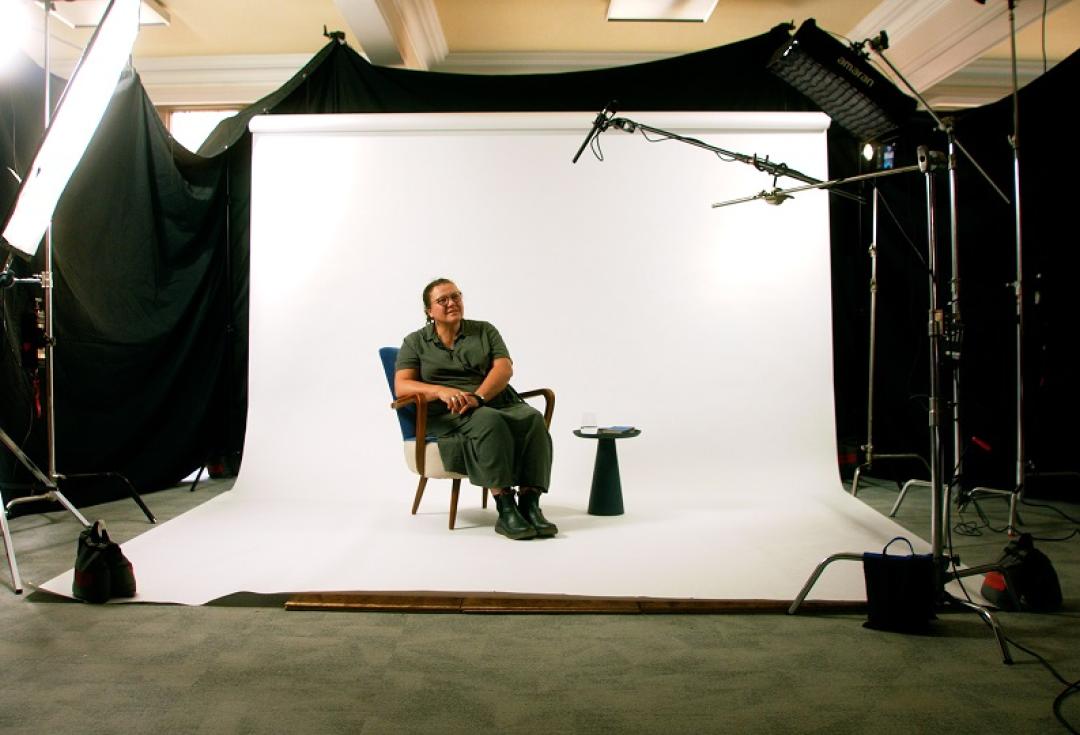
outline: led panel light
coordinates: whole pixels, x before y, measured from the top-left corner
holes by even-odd
[[[98,26],[110,0],[89,0],[65,1],[53,2],[51,15],[72,28],[90,28]],[[170,14],[158,0],[141,0],[139,24],[145,26],[168,26],[170,22]],[[35,0],[37,7],[45,7],[42,2]]]
[[[839,125],[864,140],[875,140],[901,126],[916,108],[915,100],[905,95],[856,52],[817,27],[813,18],[802,24],[796,33],[777,50],[767,66],[770,70],[813,101]]]
[[[112,97],[138,32],[139,0],[111,0],[99,26],[66,88],[28,172],[24,177],[16,202],[3,231],[3,239],[14,248],[29,256],[34,255],[51,221],[57,202],[85,151]]]
[[[607,21],[657,21],[680,22],[707,22],[717,4],[717,0],[610,0],[607,15]]]

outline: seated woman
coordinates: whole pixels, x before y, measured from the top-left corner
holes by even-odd
[[[440,277],[426,286],[422,295],[427,325],[405,337],[395,365],[395,390],[397,395],[421,393],[429,398],[428,431],[438,437],[439,453],[447,470],[467,475],[472,484],[490,489],[495,498],[499,515],[494,531],[512,539],[554,536],[558,529],[544,517],[539,504],[540,495],[548,490],[552,457],[552,443],[541,413],[526,403],[508,383],[513,373],[510,355],[497,329],[487,322],[464,319],[463,295],[452,281]],[[514,486],[519,487],[515,504]]]

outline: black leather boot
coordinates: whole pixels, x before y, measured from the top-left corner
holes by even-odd
[[[546,519],[539,505],[540,493],[530,489],[524,489],[518,492],[518,506],[520,513],[526,521],[534,527],[538,536],[543,537],[551,537],[558,533],[558,527]]]
[[[514,502],[513,493],[508,490],[494,496],[499,514],[495,527],[496,532],[514,540],[520,540],[534,538],[537,534],[537,530],[524,519]]]

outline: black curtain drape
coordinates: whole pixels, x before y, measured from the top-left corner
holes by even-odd
[[[248,261],[251,137],[247,129],[252,116],[263,114],[545,111],[583,111],[583,135],[593,114],[614,100],[619,109],[648,110],[772,110],[801,111],[817,109],[814,104],[766,70],[766,63],[788,37],[787,26],[778,26],[765,34],[730,45],[670,59],[612,69],[552,74],[492,76],[423,72],[373,66],[346,45],[331,41],[284,86],[218,126],[199,149],[200,155],[228,159],[230,244],[234,312],[230,330],[235,336],[229,358],[231,377],[225,430],[232,440],[224,447],[226,458],[241,454],[246,418],[247,332],[247,265]],[[312,162],[315,167],[333,162]]]
[[[170,485],[201,464],[211,450],[225,442],[218,404],[226,381],[223,373],[228,307],[224,277],[226,213],[224,161],[199,157],[175,143],[165,130],[136,75],[122,78],[99,128],[58,205],[53,221],[56,456],[59,475],[118,471],[143,490]],[[46,468],[44,371],[23,344],[34,340],[33,302],[42,293],[36,286],[19,286],[3,293],[5,326],[3,426],[41,468]],[[19,110],[5,133],[4,163],[25,171],[42,131],[41,73],[26,75],[27,89],[8,91],[11,110]],[[113,478],[65,485],[65,494],[79,505],[127,493]],[[5,451],[0,455],[7,498],[28,492],[29,474]],[[21,274],[41,273],[45,264],[43,248],[30,263],[17,262]],[[19,94],[36,86],[38,105],[15,105]],[[15,195],[5,190],[7,208],[13,205]]]
[[[948,472],[960,465],[959,487],[1014,488],[1017,474],[1016,387],[1016,246],[1013,161],[1013,99],[1009,96],[995,103],[951,116],[956,138],[1011,201],[1006,202],[958,149],[957,165],[958,278],[963,335],[959,361],[945,361],[944,386],[948,392],[949,368],[959,364],[960,444],[957,456],[949,423],[942,424]],[[1073,323],[1080,312],[1080,293],[1071,283],[1080,254],[1055,166],[1071,122],[1063,107],[1080,76],[1080,54],[1074,54],[1022,89],[1018,96],[1024,292],[1024,425],[1027,489],[1031,495],[1076,497],[1080,460],[1073,448],[1080,437],[1072,419],[1080,408],[1080,362]],[[928,457],[927,397],[929,381],[928,340],[927,214],[925,176],[916,174],[878,180],[884,202],[876,241],[879,257],[874,442],[876,452],[913,452]],[[855,446],[866,441],[869,286],[869,246],[872,240],[869,208],[833,201],[833,274],[838,431],[842,445]],[[943,281],[938,284],[941,307],[949,309],[950,250],[948,180],[945,173],[936,174],[938,259]],[[947,136],[923,116],[902,130],[895,140],[898,166],[913,164],[918,145],[946,152]],[[872,474],[901,480],[926,475],[918,462],[876,463]],[[852,227],[858,238],[837,235],[837,227]],[[839,167],[850,171],[861,165],[850,161]]]
[[[1076,476],[1059,475],[1080,470],[1074,447],[1079,434],[1072,420],[1080,406],[1080,391],[1076,383],[1080,362],[1073,323],[1080,312],[1080,295],[1071,280],[1080,262],[1077,232],[1067,221],[1068,209],[1055,163],[1062,156],[1061,143],[1069,138],[1071,122],[1063,108],[1080,75],[1080,54],[1074,54],[1022,89],[1018,96],[1023,273],[1024,351],[1023,367],[1025,456],[1028,490],[1036,494],[1077,493]],[[963,486],[1014,487],[1016,479],[1016,342],[1017,304],[1014,288],[1017,264],[1013,147],[1013,100],[1010,96],[990,105],[955,115],[955,137],[1011,201],[1007,203],[962,154],[957,162],[959,285],[964,338],[960,361]],[[906,138],[909,148],[920,140],[937,142],[936,149],[945,150],[945,136],[924,131]]]
[[[604,70],[558,74],[490,76],[375,68],[348,47],[331,41],[286,85],[220,125],[195,155],[176,144],[162,127],[136,76],[124,79],[55,216],[57,371],[56,402],[58,467],[64,473],[121,472],[143,492],[171,485],[212,457],[240,457],[246,416],[248,258],[251,138],[246,125],[255,114],[368,112],[581,111],[583,136],[595,112],[614,99],[623,110],[814,111],[813,103],[765,70],[769,57],[789,37],[784,26],[736,44],[656,62]],[[896,219],[884,220],[879,234],[881,297],[875,443],[880,450],[925,451],[926,276],[917,251],[925,249],[925,208],[921,179],[895,177],[882,184]],[[1010,302],[1003,265],[1008,230],[984,217],[992,207],[978,183],[964,179],[960,221],[965,227],[986,226],[985,234],[964,232],[965,269],[970,262],[969,350],[971,430],[993,442],[1012,425],[999,384],[1011,361],[1005,340]],[[1045,410],[1060,415],[1077,408],[1077,396],[1067,376],[1076,372],[1076,349],[1055,331],[1076,300],[1063,283],[1076,252],[1054,206],[1024,190],[1028,262],[1045,271],[1043,293],[1030,321],[1039,367],[1033,374],[1032,443],[1061,470],[1077,462],[1061,452],[1068,442],[1041,429]],[[831,197],[837,421],[840,444],[857,444],[865,434],[869,208]],[[3,292],[2,425],[38,461],[45,456],[31,373],[20,356],[32,290],[21,287]],[[39,70],[0,88],[0,154],[5,166],[24,171],[40,133]],[[1049,145],[1047,128],[1057,95],[1075,85],[1077,62],[1070,58],[1022,92],[1029,146]],[[975,128],[995,147],[1008,132],[997,105],[962,116],[957,127],[966,145],[976,149]],[[831,177],[859,172],[858,141],[835,126],[829,133]],[[913,158],[914,145],[941,140],[919,117],[898,137],[899,165]],[[78,504],[121,496],[122,489],[99,483],[65,491]],[[5,452],[0,452],[0,483],[19,484],[28,477]],[[1045,171],[1034,151],[1024,150],[1032,192]],[[0,205],[5,213],[14,202],[14,188],[0,182]],[[987,460],[977,474],[997,480],[1002,468]],[[24,273],[41,265],[18,263]]]

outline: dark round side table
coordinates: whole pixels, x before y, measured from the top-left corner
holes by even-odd
[[[636,437],[642,432],[637,428],[626,431],[614,432],[606,432],[602,429],[595,434],[585,434],[578,430],[573,430],[574,435],[583,438],[597,440],[597,450],[594,467],[588,512],[592,515],[611,516],[624,514],[624,509],[619,468],[615,440]]]

